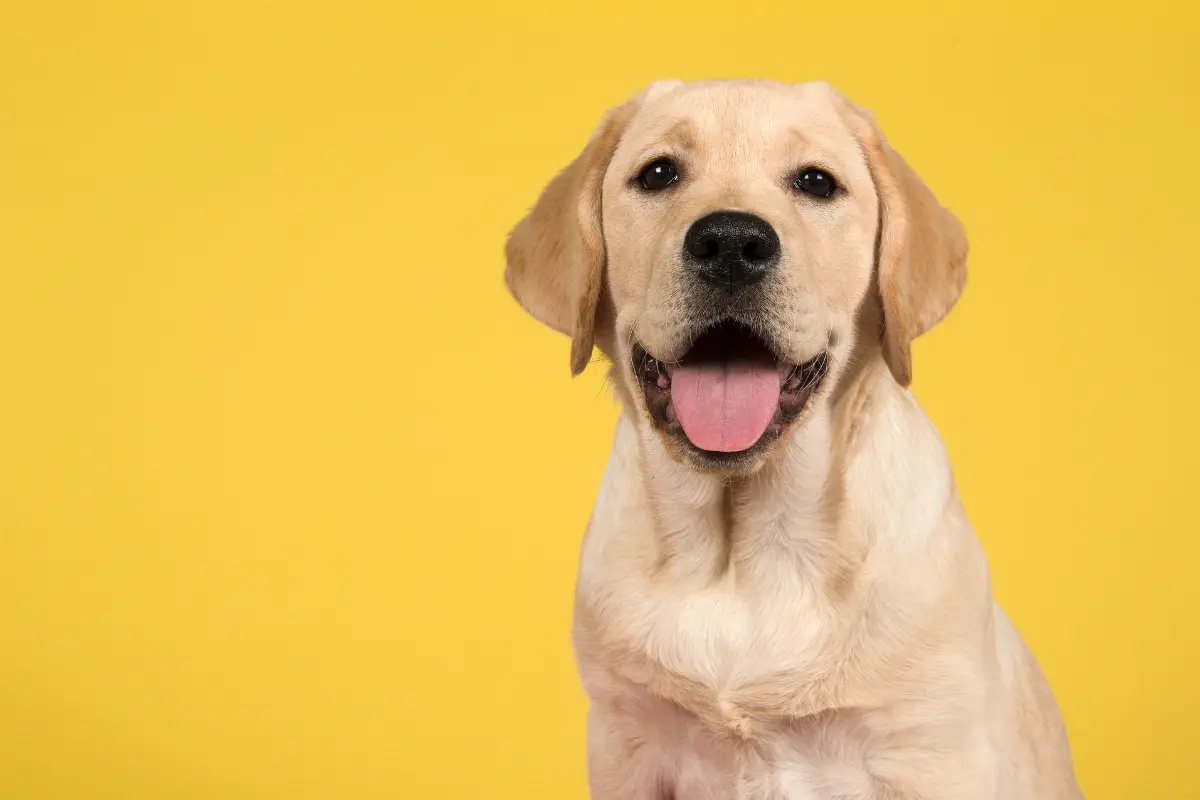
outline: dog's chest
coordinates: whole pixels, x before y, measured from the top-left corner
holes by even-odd
[[[835,703],[827,681],[839,658],[831,609],[821,594],[792,573],[760,583],[753,594],[738,591],[732,581],[690,591],[655,591],[648,581],[632,575],[610,582],[608,591],[580,604],[579,647],[581,659],[611,671],[626,684],[667,699],[709,723],[743,737],[760,725],[814,715]]]
[[[853,724],[846,716],[827,715],[821,718],[769,726],[746,738],[715,730],[695,716],[660,700],[643,695],[635,704],[640,711],[625,719],[629,734],[637,736],[642,743],[633,756],[639,763],[629,765],[630,771],[664,788],[664,796],[676,800],[866,800],[873,797],[873,782],[865,767],[865,755],[852,734]]]
[[[641,605],[622,600],[625,591],[640,593],[638,585],[617,580],[607,596],[614,605],[600,603],[583,611],[592,618],[582,626],[589,631],[579,649],[584,681],[598,708],[619,707],[617,725],[627,726],[630,739],[646,743],[636,753],[647,780],[672,788],[671,800],[810,800],[870,798],[871,783],[853,737],[862,733],[831,707],[837,701],[826,682],[837,656],[825,606],[813,592],[800,585],[780,586],[778,597],[746,596],[718,587],[685,595],[641,595]],[[621,618],[617,609],[635,607],[651,613]],[[770,617],[754,611],[765,602],[774,612]]]

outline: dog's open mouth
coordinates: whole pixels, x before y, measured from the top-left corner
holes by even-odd
[[[657,360],[637,344],[633,349],[633,367],[643,389],[651,416],[670,433],[683,435],[694,448],[713,454],[733,454],[748,450],[764,439],[779,437],[787,423],[798,417],[828,370],[828,357],[825,351],[801,365],[782,362],[773,351],[747,328],[735,323],[723,323],[703,333],[679,362],[672,364]]]

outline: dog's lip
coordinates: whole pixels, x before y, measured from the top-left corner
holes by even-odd
[[[688,362],[691,348],[687,348],[682,357],[673,360],[658,357],[646,346],[635,340],[631,346],[630,359],[635,375],[644,378],[643,371],[653,367],[659,371],[659,377],[665,377],[668,384],[671,374],[679,367]],[[828,350],[823,348],[812,357],[804,361],[794,361],[781,357],[768,345],[764,344],[774,358],[781,381],[781,390],[801,372],[807,368],[826,367],[829,355]]]
[[[781,383],[781,393],[798,391],[804,387],[805,378],[819,372],[821,378],[828,365],[828,351],[823,349],[815,356],[804,362],[791,362],[776,358],[776,368],[779,374]],[[634,343],[631,355],[631,361],[635,374],[644,381],[648,380],[652,369],[656,372],[653,383],[659,388],[669,390],[672,373],[685,362],[686,358],[671,362],[656,357],[642,345]]]

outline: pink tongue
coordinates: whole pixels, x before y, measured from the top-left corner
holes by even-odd
[[[760,439],[777,410],[781,385],[779,372],[774,364],[749,362],[718,362],[696,365],[679,365],[671,371],[671,396],[676,416],[689,440],[699,449],[717,452],[735,452],[748,449]]]

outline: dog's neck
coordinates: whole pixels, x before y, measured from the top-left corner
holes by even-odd
[[[624,447],[634,449],[646,506],[659,540],[659,558],[662,568],[703,581],[733,569],[739,572],[805,567],[828,580],[854,568],[863,556],[865,544],[842,520],[845,459],[856,433],[855,418],[875,382],[888,379],[881,361],[872,359],[844,379],[791,433],[776,455],[753,474],[733,478],[700,472],[679,462],[669,453],[660,438],[644,421],[635,422],[636,435],[625,437]]]

